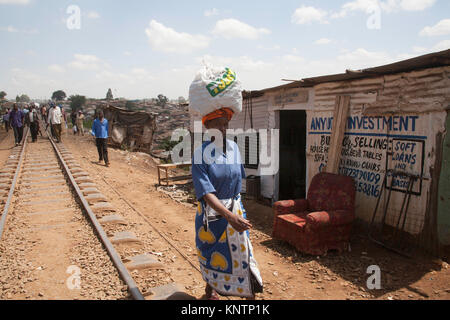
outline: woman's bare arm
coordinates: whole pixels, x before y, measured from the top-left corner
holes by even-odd
[[[234,214],[227,209],[222,203],[214,194],[211,193],[204,196],[206,203],[214,210],[227,220],[235,230],[239,232],[243,232],[252,228],[252,226],[249,221],[246,220],[240,216]]]

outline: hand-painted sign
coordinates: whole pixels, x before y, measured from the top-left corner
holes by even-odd
[[[377,200],[381,193],[387,172],[393,170],[421,177],[429,176],[426,166],[427,156],[431,151],[433,140],[430,134],[430,123],[436,122],[436,128],[440,119],[435,115],[419,115],[407,114],[403,115],[375,116],[371,117],[351,114],[347,120],[340,162],[339,173],[354,178],[357,195],[358,216],[369,221],[373,213]],[[308,180],[311,181],[312,177],[323,169],[327,163],[332,131],[333,117],[331,112],[316,112],[310,111],[308,115],[308,131],[307,146],[308,168]],[[406,228],[411,232],[418,232],[423,224],[426,202],[422,199],[429,184],[419,179],[413,184],[414,205],[410,206],[410,219]],[[404,195],[409,186],[409,179],[398,175],[392,181],[392,176],[388,176],[385,188],[393,190],[392,201],[392,208],[393,212],[399,211]]]
[[[357,191],[371,197],[378,197],[385,172],[389,169],[394,169],[421,176],[423,172],[423,161],[426,136],[418,135],[418,122],[419,116],[411,115],[403,116],[378,116],[374,117],[358,116],[352,116],[348,118],[343,145],[340,167],[340,173],[355,178]],[[326,163],[332,129],[333,117],[324,117],[316,116],[311,118],[309,132],[310,137],[309,152],[313,157],[313,161],[322,164],[318,167],[322,169]],[[394,181],[393,188],[398,191],[404,191],[409,188],[399,177],[399,181]],[[420,194],[421,185],[417,184],[413,192]]]

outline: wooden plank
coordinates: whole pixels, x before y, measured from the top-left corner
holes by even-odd
[[[327,165],[324,171],[330,173],[339,174],[339,167],[341,156],[342,147],[350,106],[350,96],[346,95],[340,95],[336,97],[336,102],[333,123],[333,127],[332,134],[330,142],[330,147],[328,155],[328,160]]]
[[[157,167],[158,175],[158,185],[161,185],[161,178],[160,169],[161,168]]]
[[[182,168],[189,167],[193,164],[189,163],[187,163],[183,164],[179,163],[181,164],[167,164],[159,165],[156,167],[164,169],[169,168],[167,169],[178,168]]]
[[[167,180],[170,181],[179,181],[192,179],[192,175],[186,175],[184,176],[180,176],[174,177],[164,178],[163,177],[161,181],[163,182],[167,182]]]

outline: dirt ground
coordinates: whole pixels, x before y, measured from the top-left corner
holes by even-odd
[[[408,259],[374,245],[361,233],[355,232],[351,244],[351,251],[341,255],[330,253],[324,257],[307,256],[299,253],[286,243],[272,239],[271,234],[273,218],[271,208],[252,201],[245,201],[249,219],[255,228],[250,232],[255,254],[264,282],[265,287],[264,294],[257,294],[257,299],[284,300],[365,300],[369,299],[396,300],[450,299],[450,270],[448,262],[421,257],[413,259]],[[157,171],[155,161],[148,155],[113,149],[109,149],[111,167],[107,168],[96,163],[98,159],[97,151],[92,137],[77,137],[67,134],[63,138],[63,142],[83,168],[95,179],[99,189],[120,211],[129,220],[137,235],[146,239],[146,250],[163,256],[167,271],[159,275],[167,282],[174,281],[185,287],[186,292],[197,298],[203,296],[204,284],[200,273],[166,242],[157,232],[164,234],[194,265],[198,265],[195,249],[195,234],[194,229],[195,205],[174,201],[167,194],[157,191]],[[366,283],[371,274],[367,274],[367,267],[377,265],[381,270],[381,290],[368,290]],[[125,203],[124,198],[128,201],[151,222],[158,232]],[[147,285],[151,286],[160,283],[153,278]],[[119,197],[114,190],[120,193]]]

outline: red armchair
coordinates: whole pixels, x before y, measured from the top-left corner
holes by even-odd
[[[308,193],[308,199],[281,201],[273,204],[274,216],[273,238],[284,240],[294,246],[301,252],[313,255],[325,255],[328,250],[337,250],[341,252],[348,248],[352,226],[355,216],[355,189],[354,180],[350,177],[327,173],[320,173],[313,178]]]

